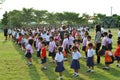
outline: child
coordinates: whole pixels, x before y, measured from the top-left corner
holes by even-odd
[[[38,40],[38,44],[36,44],[37,46],[37,57],[40,58],[41,56],[40,55],[42,44],[43,43],[41,43],[43,39],[41,38],[43,37],[39,37]]]
[[[91,36],[88,36],[87,39],[86,48],[86,52],[88,52],[88,44],[91,43],[92,43],[91,40]]]
[[[108,36],[107,43],[108,41],[108,46],[107,46],[109,50],[112,50],[112,34],[109,34]]]
[[[85,53],[85,58],[87,58],[86,46],[87,40],[88,32],[85,32],[82,44],[82,49]]]
[[[59,72],[59,79],[61,80],[62,78],[62,73],[65,69],[63,63],[64,57],[62,53],[63,48],[61,47],[58,48],[58,54],[57,52],[55,58],[56,62],[56,66],[55,71],[58,72]]]
[[[18,43],[21,49],[22,39],[22,35],[23,34],[19,33]]]
[[[62,45],[64,53],[64,58],[65,56],[64,60],[67,60],[67,53],[69,52],[68,48],[69,50],[68,43],[68,36],[65,32],[64,37],[64,39]]]
[[[52,61],[50,62],[54,62],[55,55],[55,51],[56,45],[53,37],[51,35],[50,39],[49,48],[49,56],[52,56]]]
[[[89,43],[88,46],[87,59],[87,66],[90,68],[86,71],[89,72],[94,72],[94,53],[95,55],[93,48],[93,44],[91,43]]]
[[[81,56],[82,55],[78,52],[78,48],[75,46],[73,46],[72,51],[73,49],[72,56],[72,61],[71,68],[73,68],[75,72],[73,76],[77,77],[78,75],[78,69],[80,69],[80,65],[79,60]]]
[[[105,55],[105,67],[102,69],[106,70],[109,70],[109,65],[113,63],[112,56],[112,54],[111,49],[107,49],[109,50],[106,50]]]
[[[74,36],[73,38],[72,33],[70,33],[69,36],[69,41],[68,39],[69,43],[68,41],[69,45],[69,50],[71,48],[74,40]]]
[[[27,46],[26,44],[26,49],[25,56],[28,60],[28,65],[32,65],[32,61],[31,56],[32,58],[33,49],[31,45],[30,46],[30,41],[29,39]]]
[[[120,67],[120,40],[118,40],[117,42],[117,46],[118,45],[114,54],[114,55],[116,58],[117,62],[116,66],[119,67]]]
[[[46,43],[44,42],[42,42],[41,54],[41,58],[43,66],[42,69],[44,70],[48,69],[46,67]]]

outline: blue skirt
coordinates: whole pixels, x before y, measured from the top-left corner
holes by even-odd
[[[93,57],[88,57],[87,60],[87,66],[94,66],[94,62]]]
[[[63,67],[63,62],[58,62],[57,65],[56,69],[55,67],[55,72],[61,72],[65,70],[64,65]]]
[[[71,68],[76,69],[80,69],[80,64],[78,60],[72,60],[71,67]]]
[[[116,60],[119,61],[120,61],[120,57],[117,57],[116,55]]]
[[[28,53],[25,55],[25,57],[30,58],[32,57],[32,54],[30,52],[26,52]]]

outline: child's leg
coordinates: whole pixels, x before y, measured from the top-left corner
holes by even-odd
[[[62,77],[62,72],[59,72],[59,76]]]

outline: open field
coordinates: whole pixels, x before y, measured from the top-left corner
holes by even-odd
[[[2,31],[0,34],[0,80],[57,80],[58,75],[59,74],[54,71],[55,67],[55,64],[53,63],[49,63],[50,58],[48,56],[47,61],[47,69],[46,71],[42,71],[41,69],[42,65],[40,63],[39,65],[39,61],[36,57],[36,53],[33,54],[33,65],[31,66],[26,65],[26,61],[27,62],[24,56],[24,52],[20,50],[18,46],[15,45],[12,41],[13,40],[4,41],[4,37]],[[117,68],[116,65],[116,61],[111,65],[111,69],[109,71],[105,71],[102,69],[104,66],[104,59],[102,56],[101,64],[95,66],[95,72],[93,73],[87,73],[87,68],[86,64],[85,59],[81,58],[83,59],[80,60],[81,68],[79,71],[79,77],[76,78],[71,75],[75,72],[70,68],[71,61],[71,57],[69,55],[69,60],[65,62],[64,62],[66,70],[63,72],[63,76],[64,80],[120,80],[120,68]],[[117,35],[118,29],[111,29],[113,36],[113,52],[115,51],[117,39]],[[92,40],[94,37],[94,32],[92,29],[90,33],[92,36]],[[83,52],[81,50],[82,56],[84,56]],[[96,62],[96,59],[95,60]]]

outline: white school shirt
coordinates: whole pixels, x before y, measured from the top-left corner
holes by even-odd
[[[46,41],[50,41],[50,35],[46,35]]]
[[[60,52],[60,54],[58,53],[56,54],[55,59],[57,62],[62,62],[64,58],[63,54]]]
[[[72,55],[72,59],[74,60],[78,60],[81,56],[80,52],[76,51],[78,52],[73,52]]]
[[[63,46],[63,50],[65,50],[68,46],[68,38],[65,38],[63,41],[62,48]]]
[[[93,49],[88,49],[87,57],[91,57],[94,56],[95,52]]]
[[[118,37],[120,37],[120,30],[118,33]]]
[[[31,45],[29,44],[27,44],[26,49],[26,54],[28,49],[29,50],[30,50],[31,55],[33,53],[33,49]]]
[[[68,42],[69,40],[69,45],[72,45],[74,40],[74,37],[70,36]]]
[[[12,30],[10,29],[8,29],[8,34],[11,34],[12,32]]]

